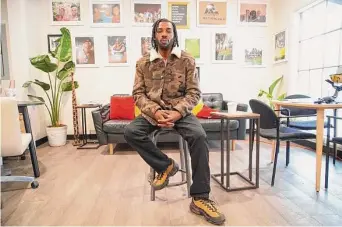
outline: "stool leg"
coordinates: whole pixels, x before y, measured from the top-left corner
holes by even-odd
[[[191,181],[191,171],[190,173],[191,169],[189,167],[189,159],[190,155],[188,145],[186,141],[184,139],[183,143],[184,145],[184,149],[185,165],[186,172],[187,184],[187,188],[188,198],[190,198],[191,197],[190,193]]]
[[[155,177],[155,171],[151,166],[150,171],[151,179],[151,185],[152,183],[154,181]],[[154,201],[155,199],[155,191],[153,187],[152,188],[152,184],[151,186],[151,201]]]
[[[179,142],[180,158],[181,170],[184,170],[185,168],[185,164],[186,166],[184,155],[185,157],[184,143],[183,139],[180,135]],[[181,172],[182,181],[184,181],[186,177],[186,176],[184,172]]]

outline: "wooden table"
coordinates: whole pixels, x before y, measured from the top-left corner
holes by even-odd
[[[282,107],[284,108],[288,107],[292,108],[313,109],[317,110],[316,136],[316,191],[319,192],[320,190],[321,166],[322,156],[323,142],[324,118],[325,110],[328,109],[337,109],[342,108],[342,103],[336,104],[316,104],[312,102],[298,102],[284,101],[272,100],[273,106],[274,104],[274,109],[278,110]],[[276,112],[277,115],[280,112]]]
[[[26,133],[30,133],[32,137],[32,139],[30,143],[29,144],[29,148],[32,165],[35,178],[40,176],[40,173],[38,161],[36,153],[36,150],[34,138],[32,132],[29,114],[28,111],[28,106],[34,106],[41,105],[45,104],[43,102],[29,101],[17,101],[17,102],[19,113],[23,114],[25,129]]]
[[[260,115],[258,114],[239,111],[233,113],[219,112],[211,112],[211,116],[217,117],[221,119],[221,128],[220,132],[221,136],[221,172],[216,174],[212,174],[211,177],[227,191],[234,191],[250,189],[255,189],[259,187],[259,165],[260,143]],[[249,139],[249,163],[248,167],[249,171],[248,177],[238,172],[230,172],[230,139],[229,120],[238,120],[240,119],[249,119],[250,126]],[[257,125],[256,132],[256,171],[255,182],[253,182],[252,177],[253,142],[254,128],[255,123]],[[250,184],[250,186],[238,187],[231,187],[230,182],[230,175],[237,175]],[[224,133],[225,135],[224,126],[224,121],[226,121],[226,132],[227,136],[226,149],[226,173],[224,170]],[[226,176],[226,180],[224,183],[224,176]],[[220,180],[216,179],[220,176]]]

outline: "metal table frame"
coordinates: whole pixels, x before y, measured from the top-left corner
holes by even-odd
[[[216,174],[211,174],[211,177],[224,189],[228,192],[232,191],[236,191],[250,189],[254,189],[259,188],[259,169],[260,147],[260,117],[255,116],[255,117],[251,116],[241,117],[235,117],[221,116],[221,128],[220,132],[221,136],[221,172]],[[249,152],[249,163],[248,168],[249,174],[248,178],[241,173],[239,172],[231,172],[230,167],[230,139],[229,124],[230,120],[236,120],[238,119],[249,119]],[[250,184],[250,186],[238,187],[231,187],[230,182],[230,175],[237,175],[246,182]],[[254,134],[254,130],[256,130],[256,163],[255,182],[253,182],[252,175],[253,150]],[[226,172],[224,172],[224,132],[224,122],[226,121],[227,138],[226,149]],[[226,178],[226,183],[224,180],[224,175]],[[253,128],[256,123],[256,129]],[[220,180],[218,178],[219,176]]]

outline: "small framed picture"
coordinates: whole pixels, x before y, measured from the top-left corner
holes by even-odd
[[[264,37],[253,37],[253,39],[245,40],[244,54],[243,56],[244,60],[243,61],[243,65],[244,67],[248,67],[261,68],[266,67],[265,58],[267,56],[268,56],[265,49],[266,44],[265,43],[266,41]]]
[[[234,39],[232,35],[224,31],[220,32],[214,32],[213,35],[213,40],[212,42],[214,45],[212,49],[212,54],[213,60],[212,58],[212,63],[235,63],[235,59],[234,52],[235,52]]]
[[[57,49],[58,43],[59,45],[58,39],[62,37],[62,35],[60,34],[51,34],[47,36],[48,42],[48,52],[50,53],[54,51],[55,51],[56,47]]]
[[[200,67],[196,67],[195,73],[197,78],[198,78],[199,82],[200,80]]]
[[[273,49],[273,59],[274,63],[278,63],[285,62],[288,60],[288,56],[287,37],[287,30],[283,30],[274,34],[273,39],[273,44],[274,42]]]
[[[152,42],[151,44],[152,38],[149,36],[145,36],[140,38],[141,52],[141,56],[145,56],[144,55],[149,53],[152,47]]]
[[[246,0],[240,0],[238,6],[238,23],[241,25],[248,25],[263,26],[267,26],[268,24],[268,4],[265,2],[255,2]]]
[[[200,27],[226,27],[227,23],[227,1],[225,0],[197,0],[197,26]]]
[[[184,1],[183,2],[179,1],[180,2],[168,2],[168,19],[175,23],[177,29],[189,29],[190,27],[190,22],[189,11],[190,13],[189,6],[190,2]]]
[[[128,39],[128,35],[124,34],[118,34],[114,35],[106,35],[105,37],[106,39],[105,44],[106,42],[107,51],[106,66],[128,66],[128,43],[129,45]]]
[[[98,63],[98,59],[96,59],[96,49],[95,40],[94,36],[89,35],[89,36],[85,35],[83,36],[75,36],[73,40],[73,46],[75,47],[75,51],[74,55],[76,67],[97,67]]]
[[[91,25],[94,27],[119,27],[123,26],[123,17],[121,13],[122,9],[122,1],[120,0],[105,0],[107,1],[100,0],[96,1],[92,0],[94,1],[90,1],[91,17]]]
[[[133,0],[131,3],[132,7],[133,23],[134,26],[152,26],[154,22],[155,22],[162,17],[162,5],[161,1],[153,1]]]
[[[81,1],[79,0],[50,0],[50,13],[52,21],[52,25],[82,25],[82,14],[83,12],[81,6]]]
[[[186,52],[190,54],[195,58],[196,64],[202,64],[203,62],[203,56],[202,58],[203,52],[203,42],[201,42],[201,36],[200,34],[188,33],[182,33],[181,46],[182,49]]]

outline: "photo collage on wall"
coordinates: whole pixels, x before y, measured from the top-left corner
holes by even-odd
[[[210,53],[211,63],[235,63],[241,59],[242,66],[255,67],[265,67],[265,53],[263,48],[251,45],[242,47],[236,45],[234,23],[232,19],[232,6],[236,12],[236,26],[268,26],[268,0],[235,0],[237,4],[233,4],[227,0],[196,0],[196,4],[189,0],[174,1],[170,0],[165,1],[159,0],[154,1],[148,0],[130,0],[131,22],[124,21],[123,12],[126,12],[124,0],[89,0],[85,3],[80,0],[50,0],[51,25],[66,26],[83,26],[88,23],[92,27],[118,27],[122,29],[126,27],[125,23],[130,23],[134,27],[151,27],[156,20],[165,17],[173,21],[179,30],[179,42],[181,48],[193,56],[198,64],[204,64],[204,58],[203,51],[207,49],[202,39],[203,35],[198,30],[194,32],[191,28],[191,16],[195,16],[197,27],[217,28],[219,30],[211,29]],[[89,35],[85,34],[73,34],[74,52],[76,65],[82,67],[97,67],[102,64],[109,66],[125,66],[130,65],[130,59],[133,57],[130,50],[130,34],[122,34],[108,30],[109,32],[101,37],[95,34]],[[287,31],[283,30],[273,35],[273,63],[286,62],[288,58],[287,47]],[[140,47],[139,55],[140,57],[150,52],[152,46],[150,34],[140,34],[139,38],[134,36],[134,44]],[[48,34],[48,51],[52,51],[56,48],[60,34]]]

